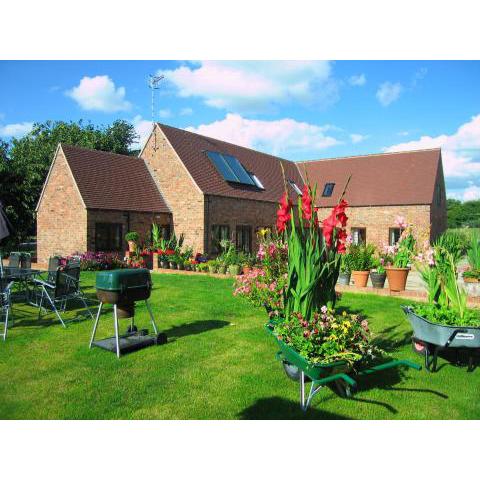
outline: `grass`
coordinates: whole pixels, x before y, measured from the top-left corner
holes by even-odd
[[[264,332],[265,312],[248,305],[243,299],[231,296],[231,279],[218,279],[205,276],[153,275],[155,285],[151,300],[158,326],[170,336],[168,345],[152,347],[126,355],[119,360],[111,353],[97,348],[87,349],[93,321],[83,318],[79,309],[67,313],[68,329],[63,329],[50,314],[38,324],[35,310],[20,303],[13,306],[16,324],[5,343],[0,343],[0,419],[276,419],[480,419],[478,392],[480,384],[480,368],[468,374],[465,367],[453,366],[442,359],[439,372],[434,374],[409,370],[392,370],[359,380],[359,392],[352,400],[342,399],[327,387],[313,400],[312,408],[304,415],[298,407],[298,385],[287,378],[275,357],[275,342]],[[421,361],[412,351],[410,345],[411,330],[399,307],[403,303],[399,299],[357,294],[345,294],[340,304],[368,316],[372,328],[384,348],[395,357]],[[113,335],[112,315],[109,311],[103,317],[98,330],[99,337]],[[139,327],[149,327],[146,307],[139,302],[136,319]],[[89,295],[94,299],[94,274],[85,273],[82,279]],[[122,320],[121,330],[125,330],[128,320]]]

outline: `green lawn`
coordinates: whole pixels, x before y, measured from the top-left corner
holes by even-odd
[[[93,321],[81,317],[78,310],[67,313],[68,328],[64,329],[49,316],[41,323],[36,322],[36,310],[21,304],[14,305],[16,324],[5,343],[0,342],[0,418],[33,419],[287,419],[453,419],[480,418],[478,395],[480,383],[480,367],[471,373],[440,360],[440,372],[433,374],[408,370],[393,370],[359,380],[359,393],[351,400],[341,399],[327,387],[314,400],[311,410],[305,415],[298,406],[298,385],[287,378],[275,357],[276,349],[273,339],[264,332],[265,313],[231,294],[231,279],[217,279],[202,275],[153,275],[155,285],[151,300],[158,325],[170,336],[168,345],[152,347],[126,355],[119,360],[111,353],[97,348],[87,349]],[[383,347],[397,357],[422,362],[410,349],[410,326],[400,310],[401,300],[370,295],[345,294],[340,304],[367,316]],[[113,335],[112,315],[108,311],[99,325],[98,337]],[[137,325],[148,327],[146,308],[140,302],[137,308]],[[83,274],[82,279],[90,296],[94,297],[94,274]],[[129,321],[123,319],[122,332]]]

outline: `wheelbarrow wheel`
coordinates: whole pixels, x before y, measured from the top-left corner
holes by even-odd
[[[283,359],[282,363],[285,373],[289,379],[296,382],[300,382],[301,374],[301,370],[297,367],[289,362]]]
[[[334,382],[335,385],[335,389],[338,395],[342,398],[349,398],[353,397],[354,393],[354,388],[343,380],[341,379]]]
[[[412,348],[413,352],[423,357],[425,356],[425,350],[428,349],[428,344],[427,344],[423,341],[413,337],[412,340]]]

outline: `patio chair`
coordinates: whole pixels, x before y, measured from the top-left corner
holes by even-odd
[[[28,269],[32,268],[31,267],[32,262],[31,259],[31,254],[27,252],[23,252],[21,255],[21,268]]]
[[[8,284],[1,279],[0,280],[0,323],[4,321],[4,326],[3,333],[0,334],[5,342],[7,336],[9,316],[11,312],[11,288],[14,282],[9,282]]]
[[[71,263],[63,267],[57,267],[56,272],[49,272],[47,280],[43,280],[40,276],[33,278],[33,282],[37,289],[37,300],[40,295],[40,302],[36,301],[39,307],[38,319],[40,320],[42,312],[44,309],[44,303],[51,308],[65,329],[66,327],[60,312],[65,312],[69,301],[77,299],[81,301],[84,305],[92,319],[94,319],[93,315],[86,302],[85,296],[80,287],[80,263]],[[54,281],[49,281],[52,277]]]
[[[20,268],[21,256],[22,256],[20,252],[11,252],[9,256],[9,267],[12,268]]]
[[[56,276],[56,272],[59,266],[60,266],[60,262],[61,258],[58,256],[54,256],[49,258],[48,267],[48,279],[47,281],[52,284],[55,280]]]

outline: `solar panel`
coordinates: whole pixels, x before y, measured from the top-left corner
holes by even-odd
[[[227,163],[233,171],[237,176],[239,182],[244,184],[251,185],[255,185],[253,180],[240,163],[237,158],[226,154],[221,154]]]
[[[207,155],[214,164],[217,169],[227,181],[238,182],[238,178],[233,171],[226,162],[223,157],[223,156],[216,152],[207,151]]]
[[[256,184],[252,178],[239,161],[235,157],[225,154],[221,154],[217,152],[207,151],[208,156],[214,164],[218,171],[221,173],[225,180],[232,182],[255,186]]]

